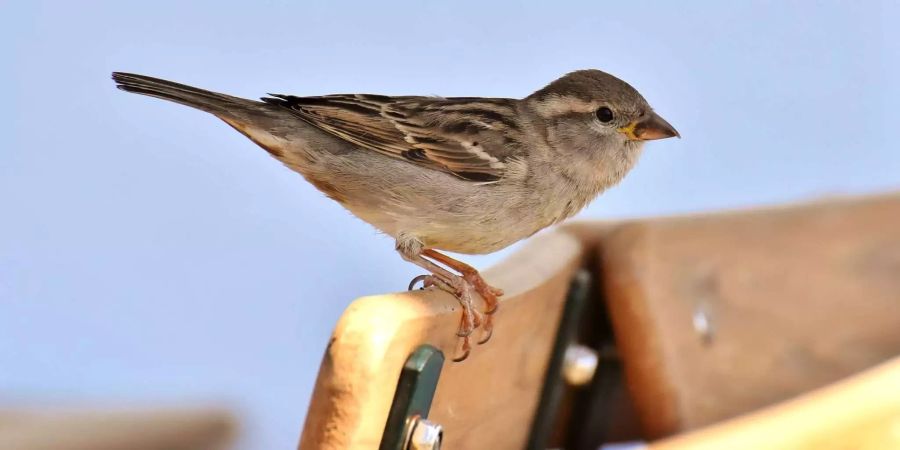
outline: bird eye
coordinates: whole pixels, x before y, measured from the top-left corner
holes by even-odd
[[[613,112],[607,107],[601,107],[596,111],[596,115],[599,121],[603,123],[607,123],[613,120]]]

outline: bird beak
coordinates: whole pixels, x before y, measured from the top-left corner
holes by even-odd
[[[641,141],[661,139],[676,137],[680,138],[680,134],[664,119],[654,112],[638,120],[631,123],[625,127],[619,128],[618,131],[624,134],[630,140],[637,140]]]

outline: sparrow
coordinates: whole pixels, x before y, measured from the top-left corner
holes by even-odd
[[[640,93],[624,81],[600,70],[574,70],[523,99],[467,97],[391,96],[368,94],[341,94],[304,97],[271,93],[259,101],[239,98],[147,76],[118,72],[111,74],[119,89],[168,100],[211,113],[238,131],[358,217],[394,239],[399,256],[428,272],[410,282],[410,290],[417,282],[452,293],[459,301],[462,311],[457,334],[461,339],[459,362],[471,352],[470,335],[480,327],[484,333],[479,345],[489,340],[502,291],[488,284],[476,269],[439,251],[478,255],[495,252],[576,214],[601,193],[619,182],[635,166],[645,141],[680,136],[677,131],[653,110]],[[473,293],[482,298],[483,309],[474,308]]]

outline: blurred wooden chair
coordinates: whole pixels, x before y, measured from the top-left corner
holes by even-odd
[[[28,408],[0,409],[0,449],[19,450],[222,450],[229,448],[235,434],[235,421],[230,413],[217,409],[167,409],[145,410],[91,410]]]
[[[537,237],[518,253],[485,273],[487,280],[506,291],[490,343],[474,348],[466,362],[452,363],[458,310],[455,299],[441,292],[421,291],[362,298],[350,305],[339,322],[325,353],[299,446],[301,450],[433,448],[426,443],[443,428],[443,449],[595,449],[608,442],[642,440],[655,450],[707,448],[900,448],[900,321],[900,196],[893,195],[744,212],[607,223],[577,223]]]

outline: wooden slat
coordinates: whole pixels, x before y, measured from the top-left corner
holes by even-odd
[[[786,402],[734,419],[686,434],[653,443],[647,450],[755,450],[759,449],[780,450],[877,450],[900,449],[900,357],[845,380]]]
[[[29,409],[25,410],[0,410],[0,449],[33,450],[217,450],[226,449],[234,437],[236,425],[231,415],[225,411],[214,409],[152,410],[98,410],[94,411]]]
[[[577,232],[588,241],[598,242],[605,293],[627,379],[646,437],[654,438],[696,428],[754,410],[828,384],[900,354],[900,196],[894,195],[736,213],[636,221],[605,228],[581,223]],[[712,335],[706,340],[695,329],[694,320],[699,312],[708,316]]]
[[[537,237],[518,253],[484,273],[490,283],[507,291],[496,317],[494,336],[488,344],[475,347],[466,362],[451,362],[457,342],[455,334],[459,319],[459,308],[455,298],[443,292],[421,291],[363,298],[350,305],[338,323],[322,362],[309,412],[299,446],[303,450],[373,449],[378,447],[401,368],[408,355],[419,345],[428,343],[442,350],[447,357],[429,418],[444,426],[445,449],[518,449],[524,446],[540,392],[546,366],[570,280],[580,265],[584,252],[580,242],[568,234],[557,232]]]

